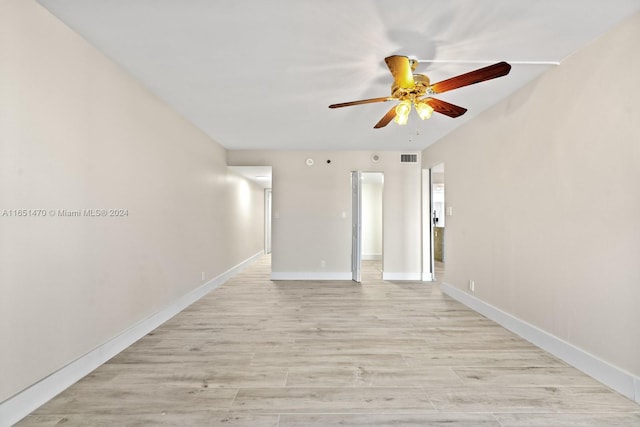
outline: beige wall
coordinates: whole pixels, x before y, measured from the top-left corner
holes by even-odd
[[[423,167],[445,162],[446,204],[453,206],[454,216],[447,217],[445,282],[466,291],[469,279],[475,280],[475,296],[580,348],[636,376],[640,374],[640,105],[640,57],[637,46],[640,36],[640,13],[612,32],[570,57],[559,66],[423,152]]]
[[[383,207],[384,249],[384,273],[413,275],[419,278],[421,270],[421,213],[420,164],[400,163],[400,152],[380,152],[380,163],[373,163],[370,159],[372,152],[341,151],[337,152],[309,152],[251,151],[228,151],[228,165],[247,166],[260,165],[273,166],[272,272],[277,273],[349,273],[351,269],[351,196],[350,171],[357,170],[384,173]],[[307,158],[314,159],[314,165],[310,167],[304,163]],[[321,260],[325,260],[327,267],[321,268]]]
[[[201,271],[209,280],[258,252],[263,248],[263,190],[227,170],[224,150],[176,114],[33,1],[5,0],[0,2],[0,214],[7,209],[128,209],[127,217],[0,217],[0,402],[164,308],[174,300],[203,284]]]

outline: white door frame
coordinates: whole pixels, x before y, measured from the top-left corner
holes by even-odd
[[[433,250],[433,235],[431,218],[433,194],[432,193],[432,184],[431,169],[422,169],[422,281],[430,281],[435,280]]]
[[[267,187],[264,191],[264,254],[271,254],[271,246],[272,224],[272,189]]]
[[[434,180],[433,176],[434,172],[434,168],[442,166],[443,168],[445,163],[441,162],[434,165],[428,169],[428,196],[429,200],[428,207],[429,207],[428,212],[423,212],[423,224],[428,222],[429,236],[428,240],[429,242],[429,260],[431,275],[431,280],[436,280],[435,267],[435,238],[434,234],[435,230],[435,226],[433,223],[434,199]],[[444,206],[443,215],[446,215],[446,206]],[[423,205],[424,210],[425,205]]]

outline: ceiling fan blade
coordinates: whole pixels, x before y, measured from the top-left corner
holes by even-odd
[[[495,64],[466,73],[431,85],[430,88],[433,93],[441,93],[455,89],[507,75],[510,71],[511,65],[505,62],[500,62]]]
[[[394,119],[396,115],[396,106],[393,106],[374,127],[376,129],[384,127],[388,124],[390,123],[390,121]]]
[[[466,113],[467,109],[435,98],[428,98],[424,100],[434,109],[434,111],[448,116],[454,118],[458,117]]]
[[[335,104],[329,105],[329,108],[338,108],[356,105],[371,103],[383,102],[388,101],[393,99],[394,98],[386,97],[382,97],[378,98],[375,98],[355,101]]]
[[[413,72],[409,58],[405,56],[394,55],[384,59],[398,87],[407,89],[415,86],[413,75]]]

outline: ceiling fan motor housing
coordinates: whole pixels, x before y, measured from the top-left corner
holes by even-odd
[[[391,87],[391,97],[401,100],[409,100],[413,101],[414,99],[422,97],[427,94],[430,83],[429,79],[426,75],[420,74],[413,74],[414,83],[416,83],[411,87],[407,88],[403,88],[399,86],[397,82],[394,82]]]

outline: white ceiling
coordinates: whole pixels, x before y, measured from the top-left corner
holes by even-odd
[[[369,150],[419,150],[427,146],[540,75],[632,13],[640,10],[640,0],[627,0],[357,0],[37,0],[191,122],[228,149]],[[413,113],[407,126],[390,125],[375,131],[372,126],[387,112],[391,103],[370,104],[333,110],[327,108],[328,104],[389,95],[391,78],[383,59],[394,53],[443,62],[420,64],[415,72],[428,74],[433,83],[504,59],[514,66],[508,76],[443,94],[438,98],[469,108],[467,115],[454,119],[436,114],[424,123]]]

